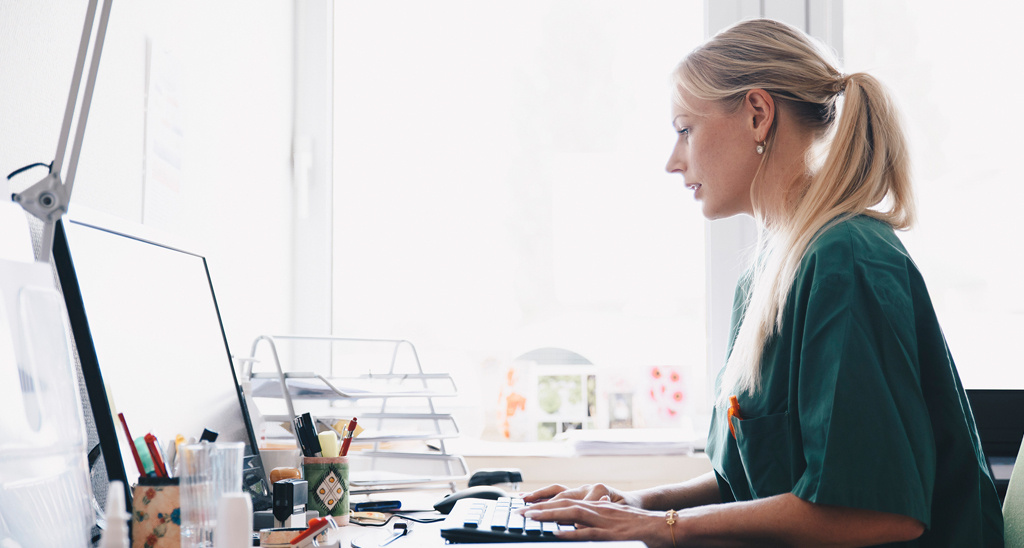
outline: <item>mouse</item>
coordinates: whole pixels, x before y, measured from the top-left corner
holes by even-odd
[[[458,500],[469,498],[487,499],[494,500],[503,497],[509,496],[505,491],[500,488],[492,486],[476,486],[460,490],[445,496],[434,504],[433,508],[437,511],[443,514],[448,514],[454,506]]]

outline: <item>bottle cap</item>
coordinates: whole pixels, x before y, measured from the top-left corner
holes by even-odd
[[[122,482],[116,480],[111,482],[107,494],[105,514],[107,525],[97,548],[129,548],[128,531],[128,520],[131,516],[127,513],[124,489]]]

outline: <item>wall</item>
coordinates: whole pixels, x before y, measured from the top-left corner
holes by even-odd
[[[114,2],[69,212],[83,206],[167,233],[208,257],[230,345],[235,354],[246,354],[251,340],[260,333],[290,331],[291,320],[292,250],[291,153],[293,115],[294,3],[266,0],[229,0],[213,3],[194,1],[146,0]],[[87,3],[43,0],[30,2],[0,2],[0,171],[4,176],[24,164],[53,161]],[[159,167],[158,157],[173,159],[174,167],[161,185],[146,169]],[[11,190],[18,191],[43,177],[45,169],[36,169],[11,181]],[[153,94],[159,108],[148,108],[150,82],[164,82],[162,92]],[[147,143],[147,130],[161,141]],[[170,115],[170,126],[161,124]]]

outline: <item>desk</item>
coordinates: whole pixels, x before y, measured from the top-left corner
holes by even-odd
[[[710,460],[704,452],[682,455],[582,456],[548,456],[532,455],[504,456],[463,454],[470,471],[489,468],[517,468],[521,470],[524,481],[520,486],[521,490],[528,491],[556,483],[571,487],[598,482],[602,482],[621,490],[635,490],[685,481],[712,471]]]
[[[448,544],[440,535],[441,522],[425,524],[410,522],[408,534],[387,545],[387,548],[435,548],[448,547],[452,548],[495,547],[519,548],[545,546],[552,546],[548,543],[459,544]],[[378,548],[381,541],[390,536],[391,527],[365,527],[350,525],[335,530],[329,537],[330,542],[340,541],[341,548]],[[646,548],[645,544],[639,541],[600,542],[601,548]],[[595,543],[574,542],[556,543],[559,547],[592,546]]]
[[[498,546],[511,548],[538,547],[538,543],[466,544],[447,544],[440,534],[441,522],[429,523],[408,522],[409,533],[389,544],[386,548],[419,548],[448,547],[453,548],[494,547]],[[524,465],[531,470],[537,465],[554,466],[552,473],[560,473],[581,460],[588,462],[588,467],[625,465],[628,458],[630,468],[645,468],[650,457],[640,457],[644,462],[638,465],[635,460],[639,457],[589,457],[536,457],[526,460],[513,459],[512,465]],[[329,536],[329,542],[339,541],[341,548],[378,548],[380,542],[390,536],[392,524],[399,518],[394,518],[389,525],[381,527],[350,525],[332,530]],[[447,494],[448,490],[428,490],[391,493],[372,497],[362,496],[353,496],[353,502],[377,499],[401,499],[403,508],[410,510],[424,510],[432,508],[432,504]],[[680,472],[679,464],[683,462],[683,469],[696,475],[703,473],[704,462],[709,461],[704,454],[696,456],[657,457],[659,463],[663,458],[671,471]],[[638,541],[600,543],[603,548],[645,548],[645,544]],[[563,547],[584,546],[593,546],[593,543],[567,543],[556,544]],[[569,485],[577,484],[567,479],[560,482]],[[503,466],[508,467],[510,463],[506,456]],[[605,472],[617,468],[600,468]],[[688,478],[679,477],[676,481],[683,481]]]
[[[511,455],[460,447],[471,471],[487,468],[518,468],[523,472],[524,482],[520,485],[521,491],[528,491],[554,483],[560,483],[571,487],[594,482],[604,482],[621,489],[632,490],[685,481],[713,470],[708,457],[703,452],[682,455],[586,456],[572,456],[540,453]],[[538,544],[446,544],[439,531],[441,523],[425,524],[409,522],[410,533],[390,544],[387,548],[424,548],[448,546],[453,548],[489,546],[524,547]],[[381,540],[389,535],[391,528],[350,525],[333,531],[330,541],[340,540],[342,548],[376,548]],[[431,490],[387,493],[370,497],[354,496],[353,502],[377,499],[396,499],[403,501],[403,508],[414,510],[430,509],[435,502],[447,494],[447,490]],[[616,542],[601,544],[610,548],[645,548],[643,542]],[[569,547],[585,543],[560,543],[557,545]],[[459,488],[466,488],[463,481]]]

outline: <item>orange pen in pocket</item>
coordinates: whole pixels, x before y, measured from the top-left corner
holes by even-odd
[[[730,403],[727,413],[727,418],[730,431],[736,440],[736,434],[732,419],[734,416],[739,420],[744,420],[740,412],[740,407],[738,403],[737,397],[734,395],[729,397]]]

